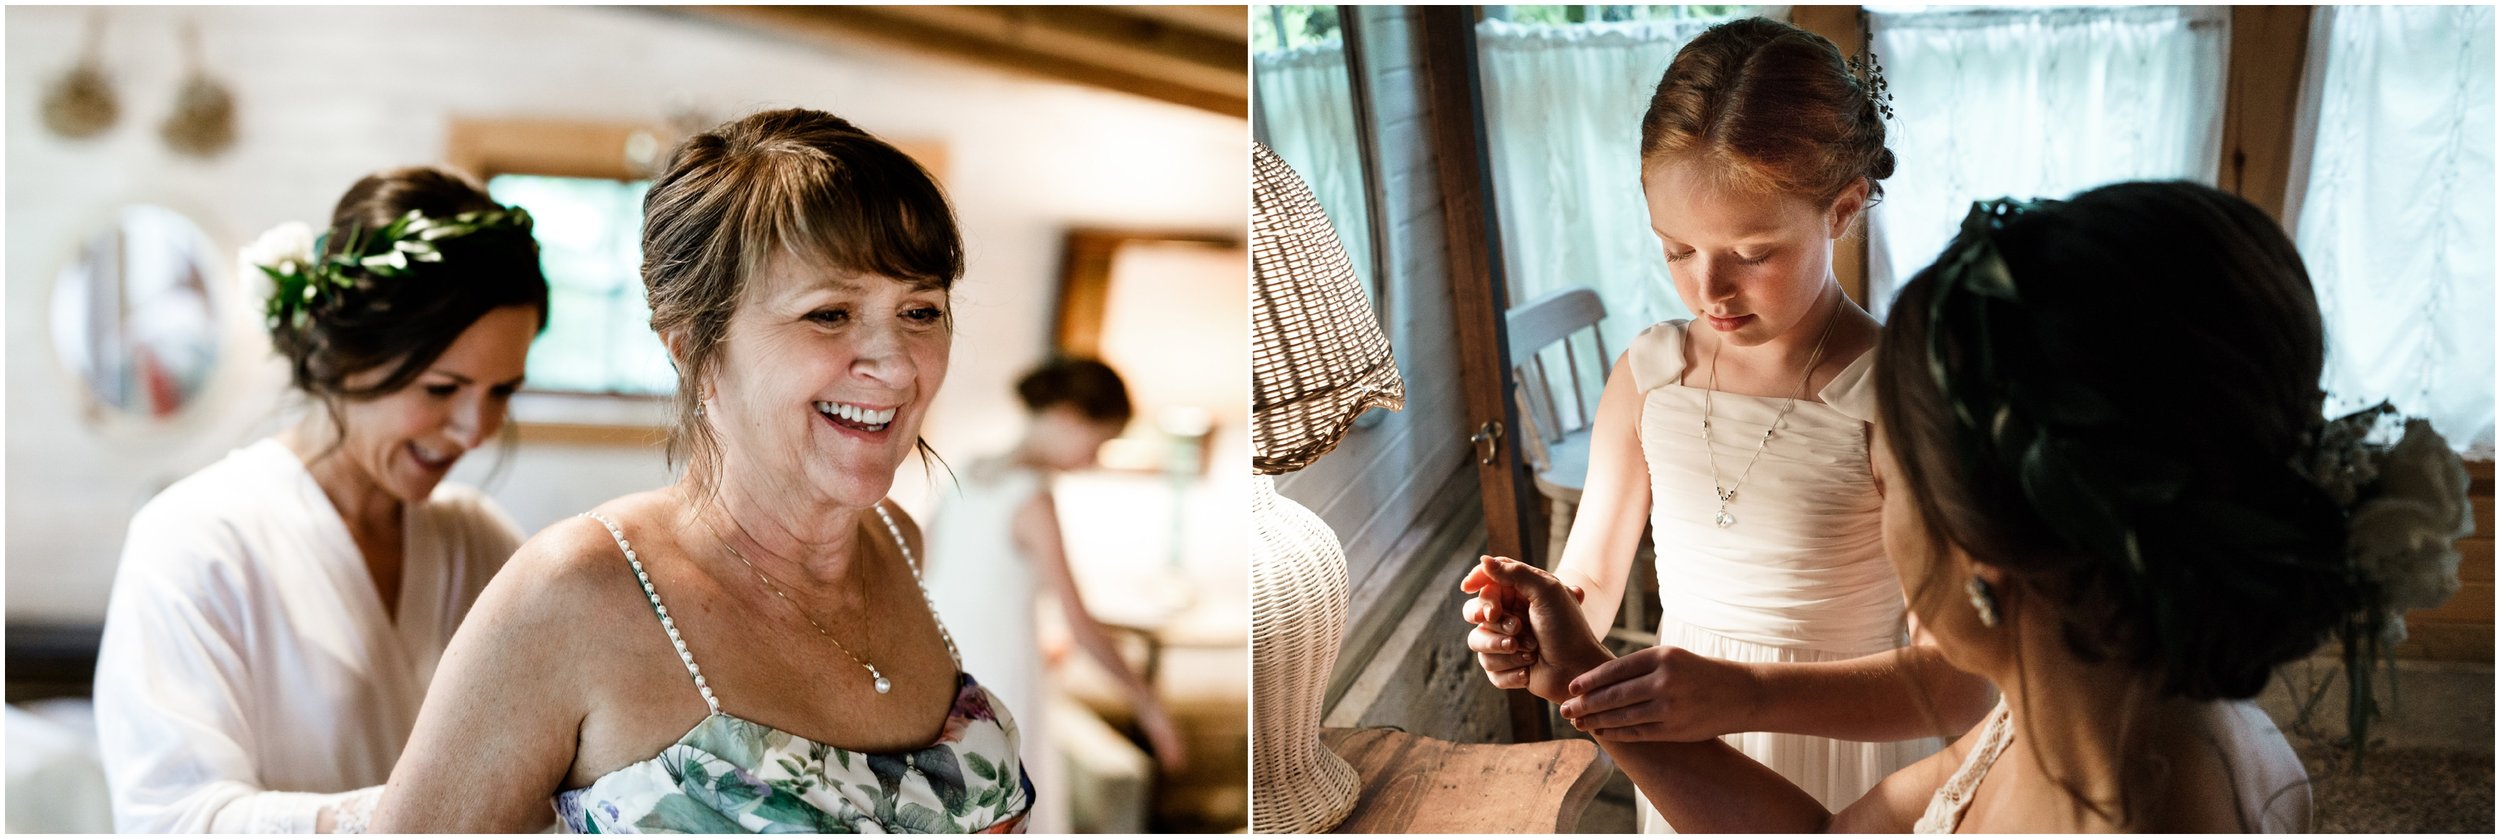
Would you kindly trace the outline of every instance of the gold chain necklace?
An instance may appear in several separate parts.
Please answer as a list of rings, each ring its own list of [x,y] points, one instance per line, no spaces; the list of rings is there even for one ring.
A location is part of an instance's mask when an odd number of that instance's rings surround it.
[[[708,521],[704,520],[705,526],[739,562],[758,577],[775,594],[817,632],[863,668],[872,676],[874,690],[880,695],[890,693],[892,682],[880,672],[877,667],[851,650],[810,616],[806,610],[798,606],[774,580],[756,567]]]
[[[1701,438],[1711,470],[1718,507],[1714,522],[1722,530],[1735,524],[1736,520],[1729,508],[1777,429],[1802,397],[1823,352],[1824,347],[1841,311],[1840,305],[1836,304],[1803,370],[1796,390],[1764,431],[1755,451],[1733,484],[1723,484],[1716,466],[1715,450],[1710,441],[1711,422],[1714,406],[1714,396],[1718,383],[1718,362],[1725,344],[1713,352],[1709,385],[1705,390],[1705,409],[1701,424]]]

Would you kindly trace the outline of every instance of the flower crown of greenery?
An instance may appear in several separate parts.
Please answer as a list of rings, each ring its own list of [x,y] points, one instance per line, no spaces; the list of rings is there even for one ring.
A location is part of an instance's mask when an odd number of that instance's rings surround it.
[[[2036,364],[2048,350],[2015,337],[2038,334],[2018,283],[1995,245],[1995,235],[2014,219],[2064,202],[2001,199],[1974,203],[1961,232],[1929,271],[1936,284],[1928,303],[1927,369],[1952,412],[1961,462],[1973,470],[1992,464],[2013,471],[2029,503],[2066,541],[2095,555],[2122,559],[2139,603],[2165,603],[2197,593],[2163,590],[2139,543],[2137,523],[2156,507],[2193,512],[2210,538],[2250,545],[2286,546],[2328,519],[2343,524],[2344,546],[2328,560],[2360,593],[2360,605],[2336,623],[2348,685],[2346,747],[2358,768],[2370,722],[2382,714],[2372,689],[2372,670],[2384,662],[2392,673],[2391,647],[2405,638],[2404,611],[2439,606],[2458,590],[2456,541],[2474,533],[2466,471],[2453,449],[2424,419],[2403,419],[2385,402],[2337,418],[2317,417],[2289,468],[2321,491],[2308,515],[2264,509],[2235,498],[2201,497],[2190,489],[2195,475],[2173,458],[2118,442],[2123,436],[2091,433],[2125,421],[2115,404],[2089,386],[2041,373]],[[2270,583],[2260,575],[2199,575],[2197,586],[2238,586],[2262,597]],[[2175,655],[2183,639],[2167,626],[2178,610],[2166,607],[2157,616],[2163,646]],[[2295,727],[2302,727],[2332,678],[2317,682]]]
[[[272,279],[273,287],[265,310],[271,327],[300,327],[312,311],[337,295],[374,280],[402,279],[413,274],[415,263],[442,262],[441,243],[483,234],[516,233],[535,250],[532,216],[519,206],[459,213],[448,218],[435,218],[413,209],[381,228],[349,227],[341,244],[326,257],[318,256],[331,237],[326,233],[315,239],[301,222],[291,222],[270,230],[244,252],[244,260]]]

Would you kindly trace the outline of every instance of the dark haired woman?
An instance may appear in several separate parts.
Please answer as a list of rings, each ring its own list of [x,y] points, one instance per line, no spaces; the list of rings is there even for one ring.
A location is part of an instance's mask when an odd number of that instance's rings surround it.
[[[953,625],[968,668],[983,673],[992,689],[1017,713],[1037,786],[1048,786],[1052,751],[1047,743],[1046,660],[1037,639],[1036,596],[1045,593],[1057,602],[1075,643],[1125,689],[1137,709],[1139,721],[1165,771],[1178,771],[1185,763],[1184,741],[1150,686],[1122,660],[1111,638],[1087,610],[1070,571],[1051,484],[1058,473],[1091,466],[1103,444],[1121,433],[1134,413],[1124,382],[1111,367],[1093,359],[1055,358],[1026,373],[1015,386],[1029,418],[1023,435],[1011,451],[973,463],[933,518],[930,533],[929,587],[942,613],[956,616]],[[1066,813],[1054,811],[1048,789],[1031,825],[1036,832],[1067,832]]]
[[[1832,270],[1834,245],[1853,231],[1895,167],[1885,136],[1880,83],[1820,36],[1781,22],[1752,17],[1712,27],[1682,48],[1659,81],[1641,124],[1640,182],[1676,293],[1696,318],[1657,323],[1635,337],[1606,380],[1589,443],[1587,481],[1555,573],[1587,594],[1583,612],[1591,626],[1611,625],[1646,524],[1653,535],[1661,610],[1657,644],[1583,676],[1586,691],[1566,697],[1528,638],[1512,637],[1494,597],[1469,603],[1470,644],[1496,686],[1536,689],[1601,737],[1689,742],[1719,736],[1834,807],[1935,748],[1986,710],[1986,687],[1908,640],[1900,591],[1884,552],[1869,453],[1877,322],[1844,294]],[[1913,672],[1935,701],[1925,709],[1892,673]],[[1673,828],[1643,804],[1639,821],[1650,833]],[[1767,692],[1779,702],[1755,702],[1764,687],[1794,682],[1811,689]]]
[[[2284,738],[2251,702],[2278,665],[2308,655],[2333,630],[2374,637],[2413,600],[2421,579],[2454,578],[2454,540],[2472,531],[2463,468],[2446,444],[2419,422],[2384,450],[2320,415],[2324,341],[2320,312],[2295,247],[2270,217],[2238,197],[2192,183],[2128,183],[2092,190],[2066,202],[1988,202],[1975,208],[1958,239],[1903,289],[1879,351],[1880,416],[1877,473],[1884,486],[1885,542],[1910,605],[1948,660],[2001,688],[2003,703],[1949,749],[1893,775],[1856,802],[1830,808],[1723,744],[1601,742],[1675,824],[1708,831],[2223,832],[2306,831],[2310,817],[2306,774]],[[1511,561],[1490,561],[1483,576],[1516,596],[1561,676],[1605,658],[1557,579]],[[2114,323],[2161,340],[2111,340]]]
[[[358,829],[400,754],[443,649],[485,584],[521,541],[515,525],[482,494],[442,480],[459,458],[495,436],[522,378],[529,344],[545,322],[548,296],[527,214],[499,206],[465,178],[422,167],[364,177],[341,198],[319,253],[301,224],[273,231],[246,256],[276,282],[268,310],[273,343],[290,364],[293,386],[320,407],[293,426],[174,483],[134,515],[108,609],[95,689],[99,737],[119,831],[307,832]]]
[[[551,803],[560,829],[578,832],[1005,832],[1021,828],[1031,798],[1012,717],[966,672],[918,580],[919,530],[885,498],[946,375],[952,339],[949,290],[963,271],[963,247],[952,209],[933,177],[902,152],[830,113],[793,109],[762,112],[693,137],[678,148],[644,200],[643,272],[653,325],[677,364],[679,412],[670,450],[687,458],[678,483],[621,497],[542,531],[517,552],[456,637],[374,821],[382,830],[515,831],[545,824]]]

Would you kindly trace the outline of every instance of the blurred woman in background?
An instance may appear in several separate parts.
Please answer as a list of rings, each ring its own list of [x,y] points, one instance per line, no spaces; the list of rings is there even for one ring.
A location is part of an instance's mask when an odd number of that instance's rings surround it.
[[[1050,788],[1058,758],[1048,744],[1048,659],[1037,640],[1036,595],[1054,597],[1077,646],[1118,682],[1137,708],[1138,721],[1164,771],[1177,772],[1187,764],[1183,738],[1151,687],[1122,659],[1112,638],[1086,608],[1069,565],[1051,484],[1059,473],[1092,466],[1102,445],[1120,434],[1134,413],[1124,382],[1111,367],[1093,359],[1053,358],[1021,377],[1016,387],[1029,421],[1015,448],[972,464],[961,478],[960,491],[934,514],[930,531],[930,590],[941,612],[953,616],[968,669],[979,671],[1022,723],[1028,766],[1040,786]],[[1065,799],[1046,795],[1032,828],[1038,832],[1068,831]]]

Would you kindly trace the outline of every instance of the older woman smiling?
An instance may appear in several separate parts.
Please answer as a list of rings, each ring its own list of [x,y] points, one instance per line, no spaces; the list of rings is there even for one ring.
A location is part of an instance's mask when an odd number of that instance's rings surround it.
[[[551,798],[560,827],[575,831],[1002,831],[1020,827],[1030,800],[1011,717],[966,673],[917,580],[918,528],[884,499],[948,370],[950,286],[962,270],[962,246],[949,205],[931,177],[901,152],[828,113],[788,110],[761,113],[688,140],[646,197],[644,274],[654,322],[680,371],[679,420],[670,449],[686,466],[677,484],[618,498],[525,544],[454,642],[376,819],[384,830],[518,830],[544,823]]]

